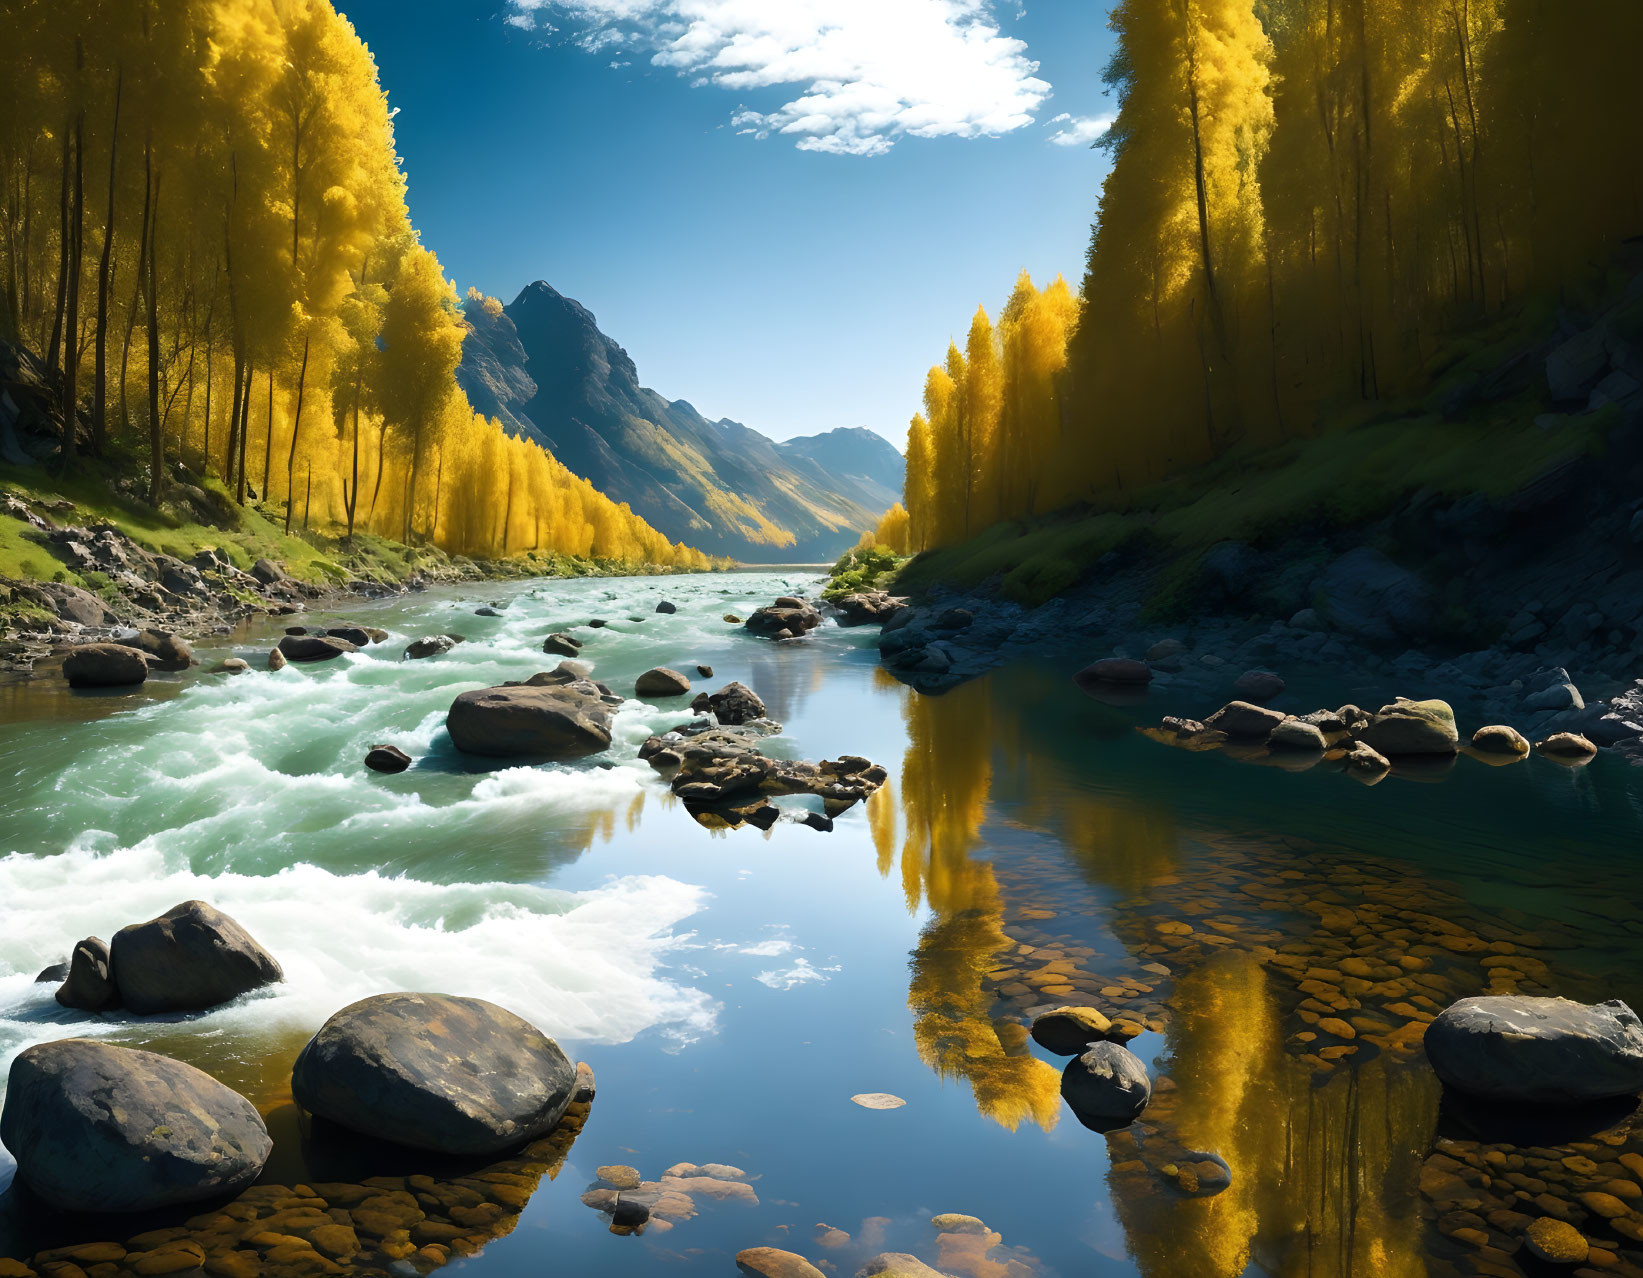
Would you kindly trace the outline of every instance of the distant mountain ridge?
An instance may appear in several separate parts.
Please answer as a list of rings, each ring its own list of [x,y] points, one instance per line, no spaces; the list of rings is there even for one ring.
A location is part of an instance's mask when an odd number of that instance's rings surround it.
[[[845,428],[779,442],[731,419],[708,420],[685,400],[669,400],[640,384],[635,364],[624,349],[600,330],[591,311],[538,280],[501,310],[472,294],[463,309],[470,329],[457,377],[477,411],[498,418],[511,433],[532,437],[613,499],[624,503],[669,537],[706,551],[752,562],[815,561],[835,558],[901,496],[905,461],[889,442],[865,428]]]

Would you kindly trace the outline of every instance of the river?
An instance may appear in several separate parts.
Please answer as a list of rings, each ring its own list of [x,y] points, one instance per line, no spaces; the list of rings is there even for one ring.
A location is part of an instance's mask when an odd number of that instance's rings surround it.
[[[1610,758],[1576,769],[1544,760],[1395,775],[1370,788],[1324,766],[1300,772],[1154,744],[1135,725],[1207,705],[1103,705],[1071,685],[1080,654],[1005,668],[939,698],[910,693],[876,666],[876,630],[824,627],[805,640],[775,645],[721,619],[820,582],[799,570],[445,588],[303,618],[384,627],[393,640],[324,665],[264,671],[274,620],[197,655],[252,657],[255,674],[162,676],[134,694],[70,694],[49,677],[0,691],[0,1065],[34,1042],[84,1035],[162,1051],[200,1066],[254,1099],[276,1137],[264,1182],[345,1204],[347,1185],[388,1174],[435,1198],[476,1171],[363,1154],[306,1137],[288,1095],[292,1058],[330,1012],[372,992],[408,988],[483,996],[526,1016],[596,1071],[599,1093],[574,1144],[524,1171],[528,1200],[448,1258],[482,1275],[732,1273],[741,1247],[776,1245],[847,1276],[883,1252],[910,1253],[952,1276],[1515,1273],[1522,1223],[1561,1204],[1621,1272],[1643,1272],[1643,1244],[1579,1198],[1601,1189],[1628,1210],[1643,1191],[1620,1157],[1643,1149],[1626,1116],[1598,1131],[1506,1132],[1443,1101],[1419,1048],[1419,1025],[1453,999],[1492,989],[1643,1000],[1643,776]],[[646,736],[680,721],[682,703],[623,706],[608,754],[566,766],[483,766],[453,752],[442,719],[455,694],[552,667],[541,638],[596,618],[583,654],[618,691],[653,664],[747,682],[787,728],[775,748],[800,759],[864,754],[889,768],[890,783],[824,833],[784,820],[767,833],[700,827],[635,752]],[[65,1012],[33,975],[72,947],[196,897],[235,917],[283,963],[286,982],[200,1016],[143,1020]],[[1135,1022],[1156,1095],[1135,1126],[1103,1136],[1082,1127],[1058,1095],[1060,1061],[1025,1039],[1029,1008],[1086,1001]],[[13,1189],[0,1194],[0,1258],[100,1240],[125,1245],[156,1224],[183,1238],[202,1221],[62,1218]],[[674,1216],[626,1234],[581,1200],[603,1166],[631,1166],[648,1182],[676,1165]],[[1342,672],[1285,708],[1391,698]],[[398,744],[418,762],[398,777],[369,773],[360,761],[375,742]],[[442,658],[399,661],[409,639],[450,630],[469,638]],[[1192,1177],[1208,1153],[1226,1160],[1232,1183],[1210,1195]],[[429,1272],[445,1263],[438,1247],[399,1258],[387,1272]],[[905,1106],[875,1110],[851,1102],[858,1093],[893,1093]]]

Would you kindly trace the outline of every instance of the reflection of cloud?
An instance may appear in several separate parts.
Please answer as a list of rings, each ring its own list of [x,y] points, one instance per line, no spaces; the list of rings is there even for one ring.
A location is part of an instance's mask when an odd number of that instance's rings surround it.
[[[742,107],[731,117],[734,128],[761,138],[777,132],[794,138],[799,149],[850,155],[877,155],[888,151],[899,137],[975,137],[1006,133],[1027,125],[1050,91],[1022,42],[1002,34],[991,0],[632,0],[509,0],[512,21],[555,9],[582,27],[576,43],[592,52],[616,44],[650,49],[652,65],[676,70],[693,82],[741,92],[800,87],[797,96],[768,112]]]
[[[754,979],[773,989],[786,990],[803,983],[828,981],[832,973],[842,970],[839,965],[823,968],[816,968],[805,958],[799,957],[792,968],[785,971],[772,970],[759,973]]]

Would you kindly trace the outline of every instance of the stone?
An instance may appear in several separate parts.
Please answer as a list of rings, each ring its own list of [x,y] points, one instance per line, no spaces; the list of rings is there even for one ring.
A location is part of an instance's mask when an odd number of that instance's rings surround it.
[[[950,1233],[982,1236],[989,1232],[988,1227],[981,1219],[972,1215],[957,1213],[942,1213],[932,1216],[930,1223],[939,1233]]]
[[[1145,658],[1149,663],[1173,659],[1184,655],[1187,651],[1187,647],[1181,640],[1174,638],[1166,638],[1155,643],[1146,651]]]
[[[403,654],[406,659],[422,659],[446,653],[459,643],[465,641],[459,636],[444,634],[418,638],[410,643]]]
[[[357,648],[364,648],[373,642],[370,632],[364,628],[357,626],[346,625],[328,628],[324,631],[324,636],[343,640]]]
[[[141,650],[126,645],[110,643],[81,644],[71,649],[63,662],[63,675],[71,687],[105,687],[138,685],[146,680],[149,670],[148,655]]]
[[[289,579],[287,575],[283,569],[266,558],[258,558],[252,566],[251,575],[260,583],[265,586],[274,586],[286,583]]]
[[[707,698],[706,708],[724,725],[738,726],[766,716],[767,708],[764,702],[747,686],[738,681],[729,683]]]
[[[747,630],[754,635],[775,639],[788,639],[801,637],[822,624],[821,613],[802,600],[790,596],[777,599],[772,605],[755,610],[744,623]]]
[[[284,980],[280,965],[233,919],[200,900],[186,901],[144,923],[129,925],[116,933],[110,947],[113,976],[124,1007],[138,1015],[201,1010],[219,1005],[252,990]]]
[[[1030,1030],[1033,1040],[1053,1054],[1061,1056],[1076,1056],[1084,1052],[1091,1043],[1106,1039],[1111,1031],[1110,1019],[1094,1008],[1078,1006],[1056,1007],[1035,1017]]]
[[[889,1110],[903,1107],[907,1104],[904,1099],[889,1093],[863,1093],[854,1095],[850,1098],[853,1103],[864,1108],[874,1110]]]
[[[1427,1027],[1424,1041],[1428,1059],[1441,1080],[1456,1091],[1495,1101],[1558,1106],[1631,1095],[1643,1090],[1643,1025],[1629,1006],[1618,1000],[1588,1006],[1567,999],[1513,995],[1471,997],[1452,1004]]]
[[[184,639],[174,633],[143,629],[125,643],[149,655],[151,666],[168,671],[184,670],[196,663],[191,647]]]
[[[1482,753],[1519,756],[1526,755],[1530,752],[1530,745],[1526,738],[1514,728],[1504,725],[1488,725],[1477,729],[1471,740],[1472,748]]]
[[[879,1253],[856,1272],[856,1278],[946,1278],[943,1274],[908,1253]]]
[[[1346,752],[1343,758],[1344,766],[1348,772],[1363,778],[1379,778],[1389,771],[1391,766],[1390,761],[1373,748],[1362,742],[1355,742]]]
[[[277,647],[270,650],[267,660],[267,666],[270,671],[280,671],[287,665],[287,660],[283,652]]]
[[[347,653],[357,651],[357,646],[349,641],[324,635],[294,635],[286,634],[279,642],[278,649],[289,661],[304,662],[316,662],[333,660]]]
[[[1075,682],[1143,686],[1151,682],[1154,671],[1144,662],[1126,658],[1110,657],[1098,660],[1077,672],[1074,677]]]
[[[1572,1225],[1555,1217],[1543,1216],[1531,1222],[1524,1231],[1524,1246],[1531,1256],[1548,1264],[1573,1266],[1585,1263],[1591,1250],[1588,1240]]]
[[[1238,697],[1246,701],[1258,703],[1272,700],[1283,692],[1286,685],[1284,680],[1275,673],[1261,670],[1250,670],[1241,675],[1235,680],[1233,688]]]
[[[547,654],[573,658],[579,655],[583,646],[581,641],[566,633],[557,632],[545,637],[542,646],[542,651]]]
[[[678,611],[677,606],[670,601],[664,600],[656,605],[655,612],[663,614],[673,614]]]
[[[907,607],[908,602],[905,598],[893,596],[884,591],[865,591],[846,594],[829,601],[838,614],[841,625],[854,626],[873,624],[884,624]]]
[[[754,1278],[826,1278],[821,1271],[797,1254],[770,1247],[754,1247],[737,1252],[736,1263],[739,1271]]]
[[[1125,1047],[1113,1042],[1102,1041],[1088,1045],[1082,1053],[1069,1061],[1062,1074],[1061,1093],[1080,1122],[1094,1130],[1104,1130],[1130,1122],[1145,1108],[1151,1097],[1151,1084],[1143,1062]]]
[[[672,697],[686,695],[691,689],[690,680],[680,672],[667,667],[657,667],[646,671],[637,677],[635,688],[638,697]]]
[[[119,1005],[119,993],[111,973],[109,946],[98,937],[88,937],[77,944],[73,951],[65,981],[55,994],[56,1001],[64,1007],[91,1012],[100,1012]]]
[[[250,672],[251,667],[246,660],[237,658],[227,658],[214,664],[207,673],[215,674],[238,675]]]
[[[711,678],[714,673],[713,666],[705,664],[698,664],[696,668],[698,675],[703,678]]]
[[[420,1150],[463,1155],[498,1154],[546,1134],[558,1124],[576,1091],[576,1070],[554,1041],[517,1015],[484,1000],[425,993],[387,993],[360,1000],[333,1015],[300,1052],[292,1072],[292,1095],[302,1109],[354,1131]]]
[[[491,605],[484,605],[474,610],[474,615],[489,618],[497,618],[502,616],[502,611]]]
[[[1546,756],[1568,759],[1590,759],[1596,755],[1598,747],[1582,734],[1561,731],[1535,743],[1535,749]]]
[[[17,1161],[19,1178],[49,1203],[64,1210],[104,1213],[146,1211],[230,1195],[256,1179],[273,1148],[261,1116],[250,1102],[201,1070],[161,1055],[94,1041],[67,1039],[35,1046],[21,1053],[12,1064],[0,1127],[0,1139]]]
[[[1223,732],[1230,738],[1253,739],[1266,739],[1287,717],[1281,712],[1264,708],[1245,701],[1233,701],[1207,718],[1202,726],[1207,730]]]
[[[1316,725],[1297,718],[1288,718],[1274,727],[1268,737],[1268,746],[1274,749],[1321,752],[1327,748],[1327,740],[1322,730]]]
[[[1532,710],[1548,710],[1552,711],[1581,710],[1585,708],[1585,700],[1573,683],[1564,681],[1552,684],[1531,693],[1525,700],[1525,705]]]
[[[618,1190],[635,1190],[639,1188],[642,1180],[639,1172],[634,1167],[623,1165],[605,1165],[595,1168],[596,1177]]]
[[[1318,583],[1318,614],[1331,625],[1350,634],[1381,643],[1420,637],[1430,628],[1438,612],[1437,599],[1431,587],[1417,574],[1397,565],[1378,550],[1360,546],[1341,555],[1328,566]]]
[[[527,757],[558,759],[579,757],[604,751],[611,744],[610,711],[594,685],[583,679],[567,683],[543,686],[512,684],[462,693],[453,701],[447,716],[447,728],[456,747],[467,753],[493,757]]]
[[[366,767],[379,773],[394,774],[406,771],[411,765],[413,761],[410,756],[397,747],[387,744],[372,745],[364,760]]]
[[[722,616],[722,621],[728,624],[739,625],[743,623],[743,619],[735,613],[727,613]]]
[[[1392,704],[1384,706],[1354,736],[1388,759],[1401,755],[1452,754],[1458,750],[1459,738],[1452,709],[1447,702],[1439,700],[1415,701],[1399,697]]]

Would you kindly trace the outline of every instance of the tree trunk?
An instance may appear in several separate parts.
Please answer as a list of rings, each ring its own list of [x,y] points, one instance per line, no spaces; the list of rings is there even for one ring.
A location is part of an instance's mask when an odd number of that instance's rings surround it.
[[[383,478],[386,449],[387,424],[385,420],[379,430],[379,448],[377,472],[373,494],[373,500],[369,509],[367,519],[368,526],[373,519],[381,488]]]
[[[272,365],[267,375],[267,410],[261,496],[262,501],[266,502],[270,500],[270,485],[274,406],[274,375]]]
[[[84,110],[83,105],[76,116],[75,129],[74,199],[72,218],[72,265],[68,289],[63,376],[63,406],[65,417],[64,433],[60,463],[62,469],[67,470],[75,453],[77,421],[77,377],[80,353],[79,334],[79,302],[83,244],[83,160]],[[76,81],[84,59],[81,44],[76,40]]]
[[[146,267],[140,262],[138,270],[146,272],[147,334],[148,369],[147,374],[151,475],[149,499],[151,505],[158,506],[164,490],[164,454],[163,421],[159,404],[159,340],[157,290],[157,235],[159,196],[159,184],[153,173],[151,146],[145,145],[145,220],[144,243]],[[148,198],[151,185],[153,194],[152,204]]]
[[[105,450],[107,441],[106,354],[109,292],[111,287],[112,252],[115,235],[116,180],[120,111],[123,92],[123,64],[117,70],[110,150],[107,203],[104,238],[100,257],[95,338],[94,385],[92,423],[95,450],[100,454]]]
[[[244,359],[236,342],[234,350],[234,365],[229,426],[224,459],[221,474],[225,487],[232,488],[234,476],[234,459],[240,426],[239,419],[244,371]]]
[[[54,379],[61,365],[60,357],[67,286],[70,267],[70,245],[69,226],[70,204],[70,133],[66,123],[62,135],[61,158],[61,178],[59,220],[60,237],[59,244],[57,290],[53,325],[47,349],[47,371]]]
[[[298,447],[303,407],[306,372],[309,360],[311,334],[306,334],[298,382],[287,469],[287,505],[285,531],[289,536],[294,502],[294,465]],[[307,528],[307,515],[305,498],[304,528]],[[311,467],[309,473],[309,486],[311,490]]]
[[[238,452],[237,501],[242,507],[246,504],[247,488],[246,456],[249,431],[249,407],[254,375],[254,366],[248,360],[243,391],[243,400],[240,415],[240,427],[238,443]]]

